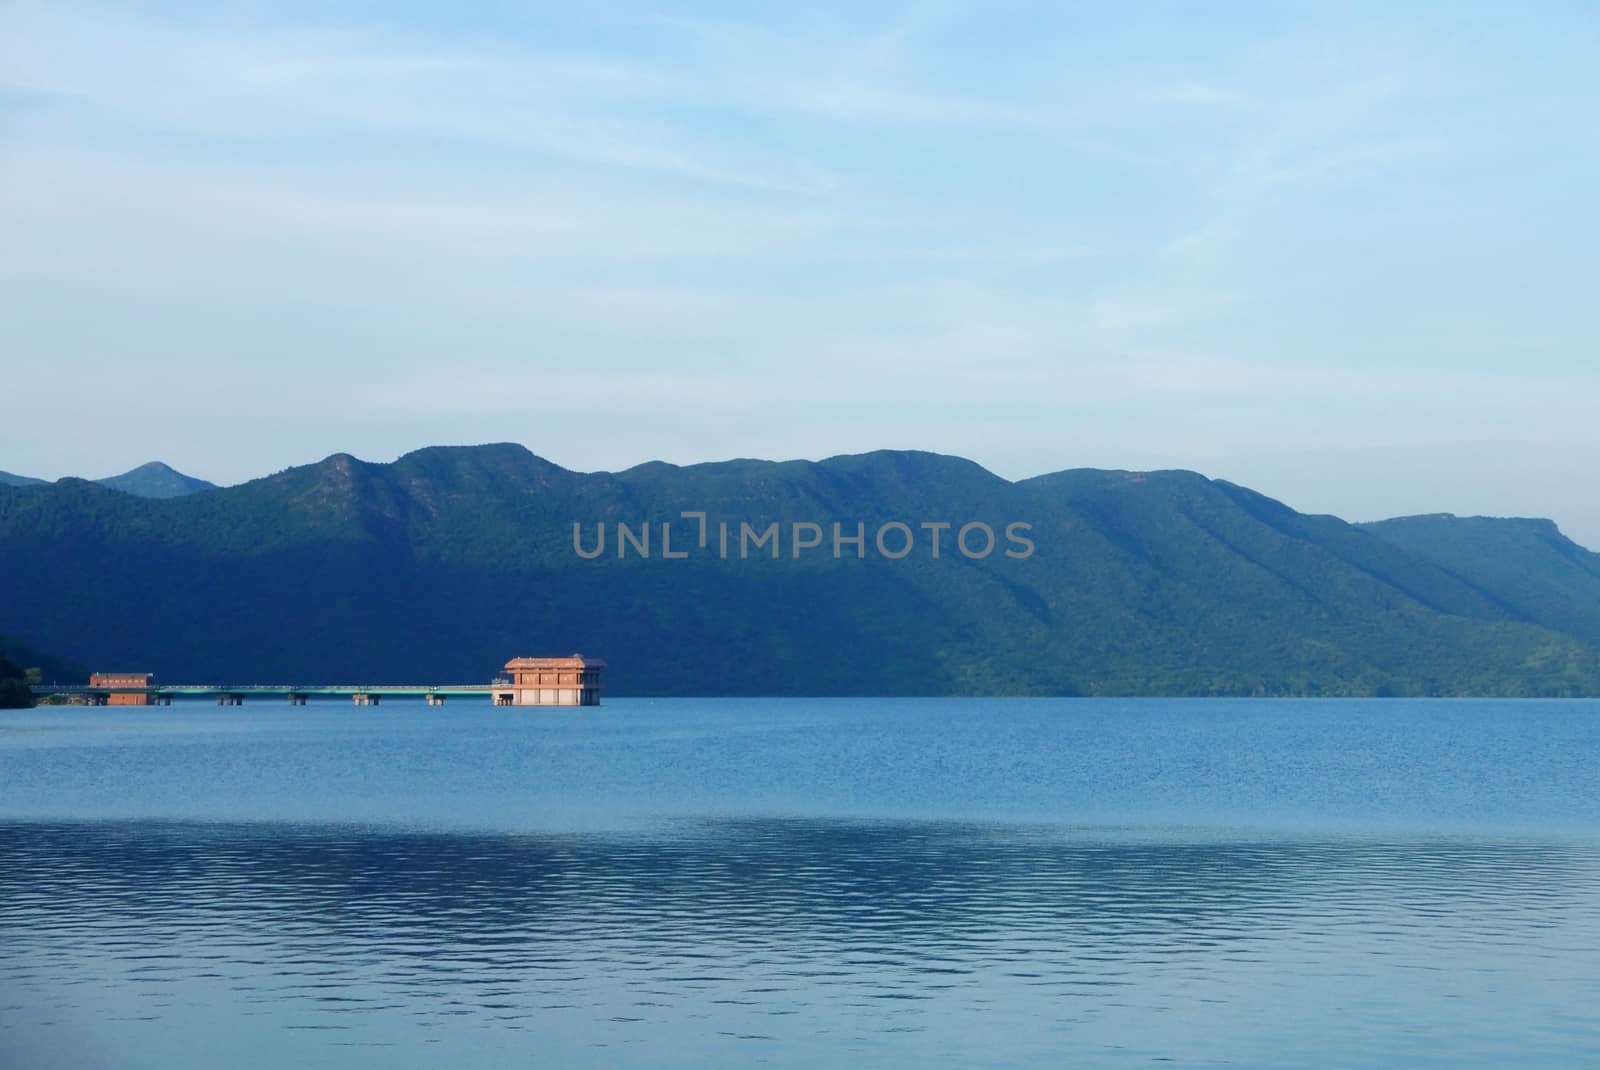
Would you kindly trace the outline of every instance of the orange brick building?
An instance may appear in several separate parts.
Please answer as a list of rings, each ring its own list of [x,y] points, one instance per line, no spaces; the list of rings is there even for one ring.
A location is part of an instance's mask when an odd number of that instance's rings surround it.
[[[505,666],[507,681],[495,688],[494,704],[505,706],[518,705],[594,706],[600,704],[601,676],[606,664],[602,660],[575,654],[568,657],[546,658],[519,657],[507,662]]]
[[[151,705],[154,701],[153,696],[146,691],[118,691],[117,688],[148,689],[154,686],[154,675],[147,673],[93,673],[89,679],[89,687],[111,689],[111,693],[105,697],[105,705]]]

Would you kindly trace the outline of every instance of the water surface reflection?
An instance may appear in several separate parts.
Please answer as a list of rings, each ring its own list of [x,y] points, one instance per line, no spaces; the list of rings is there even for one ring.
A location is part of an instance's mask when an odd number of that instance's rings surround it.
[[[0,1060],[18,1066],[409,1065],[813,1065],[849,1059],[883,1064],[1128,1065],[1160,1060],[1242,1066],[1577,1065],[1600,1058],[1600,852],[1592,841],[1525,838],[1257,838],[938,822],[744,821],[670,823],[647,832],[570,835],[466,834],[267,824],[0,823]]]

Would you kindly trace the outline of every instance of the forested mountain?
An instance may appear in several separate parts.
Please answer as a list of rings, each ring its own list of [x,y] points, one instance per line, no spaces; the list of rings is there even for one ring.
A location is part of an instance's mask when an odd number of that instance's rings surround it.
[[[1500,606],[1509,617],[1538,622],[1595,643],[1600,643],[1600,556],[1566,538],[1549,519],[1470,517],[1436,514],[1395,519],[1361,525],[1364,529],[1465,579]]]
[[[805,463],[741,460],[681,467],[654,462],[618,473],[573,473],[512,445],[426,448],[384,465],[340,455],[237,486],[166,500],[131,497],[82,480],[0,489],[0,629],[105,670],[151,671],[170,682],[458,682],[484,680],[511,655],[580,652],[607,658],[615,694],[1600,694],[1600,632],[1582,596],[1560,597],[1562,583],[1591,569],[1594,556],[1562,540],[1513,539],[1527,563],[1507,566],[1495,543],[1397,521],[1363,527],[1300,512],[1241,487],[1188,472],[1067,471],[1011,483],[962,458],[892,450]],[[983,556],[962,554],[958,530],[977,521],[996,536]],[[864,538],[833,553],[833,524]],[[775,522],[779,556],[752,540]],[[1515,576],[1534,567],[1543,580],[1524,590]],[[983,529],[970,528],[967,549],[983,549]],[[635,545],[650,524],[649,557]]]

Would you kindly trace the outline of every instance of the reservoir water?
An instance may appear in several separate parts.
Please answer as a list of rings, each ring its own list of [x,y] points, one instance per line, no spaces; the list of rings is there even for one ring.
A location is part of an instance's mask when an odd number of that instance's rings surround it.
[[[1600,1064],[1600,703],[1543,701],[612,699],[596,710],[516,710],[394,702],[361,711],[343,703],[0,712],[0,1068],[862,1066],[1578,1067]]]

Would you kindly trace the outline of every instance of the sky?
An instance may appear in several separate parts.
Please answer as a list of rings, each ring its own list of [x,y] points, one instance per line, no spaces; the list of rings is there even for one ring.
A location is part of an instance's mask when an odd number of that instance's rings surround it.
[[[1074,467],[1193,469],[1352,521],[1423,512],[1551,516],[1576,539],[1600,548],[1600,303],[1594,296],[1600,174],[1600,24],[1587,4],[639,4],[173,3],[106,5],[0,0],[0,469],[41,477],[110,475],[152,458],[224,484],[344,452],[380,462],[428,444],[515,441],[571,469],[918,448],[967,456],[1009,479]]]

